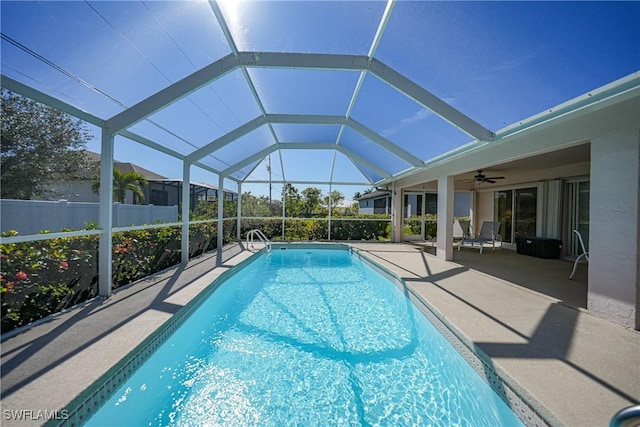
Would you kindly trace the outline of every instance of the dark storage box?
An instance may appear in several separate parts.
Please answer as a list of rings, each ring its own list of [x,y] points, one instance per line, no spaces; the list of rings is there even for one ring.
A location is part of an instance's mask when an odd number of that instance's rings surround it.
[[[549,259],[552,258],[558,258],[561,256],[562,242],[561,240],[541,237],[532,237],[516,237],[516,241],[517,253],[536,257]]]

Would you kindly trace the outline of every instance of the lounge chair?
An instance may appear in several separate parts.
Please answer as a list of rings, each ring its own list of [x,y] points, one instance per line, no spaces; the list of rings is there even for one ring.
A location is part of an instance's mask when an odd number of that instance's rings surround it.
[[[453,227],[453,239],[456,240],[463,239],[467,239],[471,237],[470,228],[470,220],[455,220]]]
[[[500,246],[502,246],[501,238],[499,234],[500,225],[501,225],[499,221],[484,221],[479,234],[477,238],[463,238],[458,245],[458,252],[464,246],[468,246],[479,249],[482,255],[484,243],[491,243],[494,251],[495,249],[496,243],[500,242]]]
[[[581,235],[579,231],[575,230],[572,231],[577,235],[582,251],[582,254],[577,257],[574,263],[574,266],[569,278],[569,280],[571,280],[576,272],[577,266],[581,259],[582,259],[583,257],[588,264],[589,259],[588,255],[589,255],[588,251],[586,250],[584,242]]]
[[[456,241],[463,239],[467,239],[471,237],[470,228],[470,220],[459,220],[455,219],[453,225],[453,240]],[[435,246],[437,241],[437,236],[433,236],[430,240],[432,246]]]

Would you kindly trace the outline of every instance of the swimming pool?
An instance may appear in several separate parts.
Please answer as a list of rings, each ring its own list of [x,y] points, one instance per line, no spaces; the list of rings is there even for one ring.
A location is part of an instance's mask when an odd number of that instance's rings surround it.
[[[258,256],[209,294],[196,309],[115,392],[89,420],[88,425],[360,425],[523,425],[505,403],[411,302],[403,290],[348,250],[301,248],[274,251]]]

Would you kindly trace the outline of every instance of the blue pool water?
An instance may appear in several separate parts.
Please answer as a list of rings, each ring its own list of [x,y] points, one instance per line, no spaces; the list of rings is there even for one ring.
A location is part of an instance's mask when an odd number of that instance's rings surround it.
[[[89,425],[182,426],[220,425],[224,426],[346,425],[522,426],[521,421],[408,299],[398,287],[347,250],[287,249],[264,254],[220,285],[88,422]]]

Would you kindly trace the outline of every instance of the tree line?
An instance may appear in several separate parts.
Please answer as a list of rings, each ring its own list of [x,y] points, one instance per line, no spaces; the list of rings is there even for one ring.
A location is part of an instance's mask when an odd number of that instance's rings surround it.
[[[285,216],[289,218],[326,218],[331,208],[331,216],[350,215],[356,215],[358,211],[357,203],[345,208],[338,208],[345,199],[344,195],[339,191],[334,190],[330,194],[323,194],[319,188],[310,187],[300,190],[288,182],[284,187],[283,195]],[[271,200],[265,196],[253,194],[249,191],[242,194],[242,217],[281,217],[283,213],[283,200]],[[201,200],[192,214],[193,219],[209,219],[217,217],[217,201],[211,201]],[[224,217],[235,217],[237,213],[237,201],[224,200]]]

